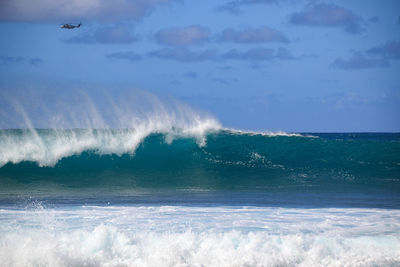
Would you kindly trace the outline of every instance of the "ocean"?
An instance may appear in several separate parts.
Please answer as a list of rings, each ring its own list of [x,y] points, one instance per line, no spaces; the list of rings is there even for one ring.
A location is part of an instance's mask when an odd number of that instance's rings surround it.
[[[51,129],[0,129],[0,266],[396,266],[400,265],[400,133],[310,133],[254,132],[222,128],[209,123],[190,128],[153,128],[150,132],[132,128],[114,129],[107,128]]]

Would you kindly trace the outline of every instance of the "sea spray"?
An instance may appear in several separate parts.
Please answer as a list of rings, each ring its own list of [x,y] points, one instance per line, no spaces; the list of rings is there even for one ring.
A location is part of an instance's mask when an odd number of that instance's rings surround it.
[[[159,133],[165,134],[165,141],[170,144],[175,138],[189,136],[195,138],[200,147],[205,144],[205,133],[221,129],[219,122],[209,114],[195,111],[187,105],[170,97],[160,98],[148,92],[137,90],[128,91],[116,96],[98,94],[91,97],[88,92],[80,90],[72,90],[67,94],[63,93],[60,97],[54,98],[45,96],[41,99],[32,103],[27,96],[31,96],[33,92],[22,94],[18,98],[3,93],[0,123],[1,128],[12,128],[16,123],[21,130],[15,132],[8,130],[0,131],[0,167],[9,162],[16,164],[22,161],[30,161],[37,162],[39,166],[54,166],[60,159],[90,150],[100,154],[133,154],[138,145],[150,134]],[[50,129],[41,131],[37,128]],[[9,117],[13,118],[11,123]]]

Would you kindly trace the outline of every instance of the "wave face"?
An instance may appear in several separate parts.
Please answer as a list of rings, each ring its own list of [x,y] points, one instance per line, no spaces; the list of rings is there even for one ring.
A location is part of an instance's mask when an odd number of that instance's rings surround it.
[[[91,130],[85,129],[63,130],[0,130],[0,180],[3,193],[28,189],[32,192],[38,191],[44,192],[48,191],[46,185],[75,191],[93,189],[119,192],[174,189],[191,190],[257,190],[275,192],[327,192],[331,190],[339,192],[379,192],[383,194],[400,192],[400,134],[328,134],[296,135],[265,133],[249,133],[230,130],[219,130],[211,123],[188,129],[174,129],[145,133],[130,129],[120,130]]]

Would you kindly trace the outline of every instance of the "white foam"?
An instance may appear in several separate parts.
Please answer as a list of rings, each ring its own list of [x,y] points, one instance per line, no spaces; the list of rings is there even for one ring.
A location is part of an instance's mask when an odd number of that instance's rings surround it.
[[[258,135],[272,137],[280,136],[291,137],[307,137],[316,138],[316,136],[306,134],[293,133],[289,133],[282,131],[260,131],[242,130],[229,128],[225,128],[223,129],[234,134],[256,135]]]
[[[206,208],[188,207],[83,207],[78,209],[62,208],[50,210],[40,208],[36,210],[1,210],[0,241],[0,261],[6,266],[184,266],[361,266],[400,265],[400,210],[348,209],[321,209],[251,208],[211,207]]]

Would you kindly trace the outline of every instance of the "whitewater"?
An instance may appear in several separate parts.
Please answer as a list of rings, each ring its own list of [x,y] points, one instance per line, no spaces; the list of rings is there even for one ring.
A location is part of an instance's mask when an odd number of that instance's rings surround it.
[[[400,133],[294,133],[238,130],[224,127],[214,116],[194,109],[176,100],[137,90],[117,96],[101,96],[83,91],[39,97],[30,91],[12,96],[0,93],[0,266],[395,266],[400,265]]]
[[[18,209],[0,210],[2,219],[0,230],[0,258],[3,266],[198,266],[313,266],[317,265],[330,266],[394,266],[400,263],[400,212],[396,210],[352,209],[307,209],[252,207],[199,207],[177,206],[87,206],[63,208],[48,208],[36,203],[36,207]]]

